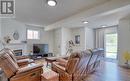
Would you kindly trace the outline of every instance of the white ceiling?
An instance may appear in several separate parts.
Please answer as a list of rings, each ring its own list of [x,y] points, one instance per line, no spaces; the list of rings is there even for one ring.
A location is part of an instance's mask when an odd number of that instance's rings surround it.
[[[57,0],[57,6],[53,7],[49,7],[46,3],[46,0],[15,0],[16,6],[16,20],[18,20],[27,24],[40,25],[46,26],[61,20],[67,17],[73,16],[72,15],[82,11],[96,6],[104,3],[110,0]]]
[[[84,27],[97,28],[101,27],[101,25],[111,26],[113,25],[117,25],[120,19],[124,17],[129,14],[130,14],[130,0],[57,0],[57,6],[53,7],[51,7],[46,4],[46,0],[15,0],[16,6],[16,20],[20,21],[25,23],[25,24],[38,26],[41,27],[45,27],[46,30],[53,29],[59,27],[67,27],[71,28],[78,27]],[[89,21],[89,23],[87,24],[83,24],[82,21],[84,20]]]
[[[127,7],[114,12],[100,16],[94,17],[90,19],[89,18],[90,24],[86,25],[87,27],[94,28],[99,28],[103,25],[109,26],[118,25],[119,24],[119,20],[130,14],[130,6],[127,6]]]
[[[49,30],[60,27],[67,27],[71,28],[80,27],[85,27],[96,28],[100,28],[102,24],[103,25],[109,26],[118,25],[119,20],[124,17],[128,15],[130,15],[130,0],[112,0],[110,1],[109,1],[105,3],[89,9],[79,13],[68,18],[66,18],[53,24],[49,25],[45,27],[45,30]],[[83,24],[82,21],[87,21],[90,23],[86,24]]]
[[[79,20],[72,21],[70,25],[69,23],[64,26],[72,28],[77,27],[82,27],[86,26],[84,27],[95,28],[101,28],[102,25],[109,26],[118,25],[119,24],[119,20],[123,18],[128,15],[130,15],[130,5],[128,6],[115,11],[106,13],[101,15],[102,16],[97,15],[99,16],[90,17],[85,19],[89,22],[88,24],[84,24]]]

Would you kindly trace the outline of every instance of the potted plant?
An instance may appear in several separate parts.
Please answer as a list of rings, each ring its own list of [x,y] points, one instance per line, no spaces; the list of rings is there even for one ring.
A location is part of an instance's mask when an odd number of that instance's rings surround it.
[[[127,50],[123,55],[124,58],[126,62],[125,63],[127,68],[130,68],[130,63],[129,65],[130,58],[130,54]]]

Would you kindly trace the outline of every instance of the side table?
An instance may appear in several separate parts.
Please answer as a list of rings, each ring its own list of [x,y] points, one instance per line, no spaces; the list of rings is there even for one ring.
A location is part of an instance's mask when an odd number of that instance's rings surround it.
[[[41,73],[41,81],[59,81],[59,74],[55,72],[50,69],[47,68],[46,70],[48,71],[44,71],[42,75]]]

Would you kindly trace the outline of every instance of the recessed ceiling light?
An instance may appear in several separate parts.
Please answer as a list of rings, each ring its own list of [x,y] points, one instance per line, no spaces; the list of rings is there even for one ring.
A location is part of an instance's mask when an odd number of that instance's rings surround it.
[[[50,6],[56,6],[57,3],[56,0],[47,0],[47,4]]]
[[[106,25],[102,25],[101,27],[108,27]]]
[[[87,24],[89,22],[87,21],[83,21],[84,24]]]

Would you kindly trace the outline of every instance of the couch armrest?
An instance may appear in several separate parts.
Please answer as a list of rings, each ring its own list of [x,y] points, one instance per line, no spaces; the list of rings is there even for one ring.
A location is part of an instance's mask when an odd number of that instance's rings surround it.
[[[34,64],[34,63],[26,67],[22,68],[19,69],[14,76],[10,78],[10,81],[41,81],[41,75],[43,71],[42,67],[44,66],[40,64]]]
[[[59,73],[60,77],[59,76],[60,81],[72,81],[72,75],[67,73],[65,67],[62,66],[57,63],[59,62],[53,62],[52,65],[52,70],[58,73]]]
[[[15,56],[17,60],[25,59],[29,59],[29,56]]]
[[[66,63],[69,61],[61,58],[59,58],[55,60],[58,62],[61,62]]]
[[[30,59],[20,59],[22,60],[18,60],[17,62],[19,66],[27,65],[31,63],[34,63],[34,60]]]
[[[44,65],[40,64],[30,63],[32,64],[28,64],[28,66],[24,67],[19,69],[16,74],[24,73],[37,68],[42,68],[43,66]]]
[[[52,65],[52,70],[56,72],[61,73],[62,71],[62,73],[66,71],[65,67],[60,65],[59,66],[59,62],[53,62]]]
[[[55,61],[58,62],[58,64],[64,67],[66,67],[68,60],[67,60],[60,58]]]

